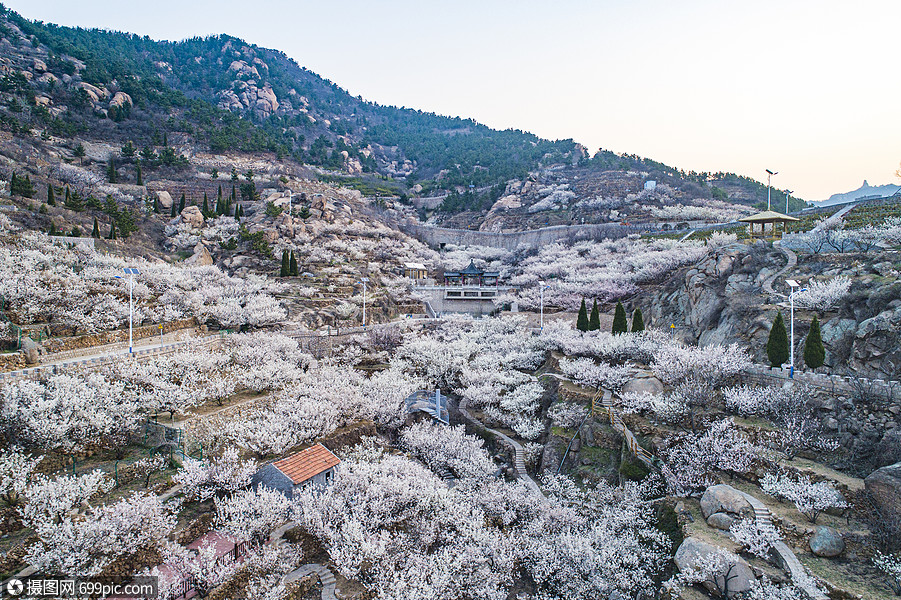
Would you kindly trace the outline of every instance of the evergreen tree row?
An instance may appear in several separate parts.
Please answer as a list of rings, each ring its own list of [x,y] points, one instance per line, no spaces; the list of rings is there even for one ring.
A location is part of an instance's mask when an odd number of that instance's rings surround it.
[[[283,250],[280,273],[280,277],[297,276],[298,274],[298,265],[295,256],[294,251]]]
[[[585,300],[583,297],[577,319],[577,329],[580,331],[592,331],[600,329],[600,324],[598,304],[596,299],[594,300],[591,312],[589,317]],[[618,302],[616,306],[612,328],[612,333],[615,334],[625,333],[629,331],[627,317],[622,303]],[[633,311],[632,324],[632,332],[637,332],[644,331],[645,327],[641,310],[637,308]]]

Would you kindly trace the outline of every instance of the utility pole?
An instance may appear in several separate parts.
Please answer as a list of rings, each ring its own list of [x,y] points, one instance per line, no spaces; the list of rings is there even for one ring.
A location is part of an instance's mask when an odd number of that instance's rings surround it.
[[[123,270],[126,275],[128,275],[129,289],[129,354],[133,354],[133,298],[134,276],[139,274],[139,270],[136,268],[124,268]],[[120,276],[116,276],[116,278],[123,278]]]
[[[786,199],[786,203],[785,214],[788,215],[789,209],[789,198],[791,193],[794,193],[790,190],[785,190]]]
[[[366,297],[367,283],[370,279],[368,277],[364,277],[360,279],[363,286],[363,303],[362,320],[362,324],[364,328],[366,325]]]

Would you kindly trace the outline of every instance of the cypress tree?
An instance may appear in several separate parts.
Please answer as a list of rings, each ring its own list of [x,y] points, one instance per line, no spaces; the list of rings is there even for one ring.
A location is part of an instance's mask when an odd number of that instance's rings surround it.
[[[114,157],[110,156],[108,160],[107,171],[107,175],[109,183],[117,183],[118,178],[117,169],[116,171],[115,161]]]
[[[115,240],[116,238],[116,230],[115,221],[112,221],[110,227],[110,231],[109,235],[107,239],[111,240]]]
[[[578,314],[577,321],[577,329],[580,331],[588,331],[589,327],[589,323],[587,310],[584,297],[581,304]]]
[[[771,329],[766,347],[766,351],[772,367],[779,367],[789,359],[789,343],[783,318],[780,310],[775,319]]]
[[[176,217],[178,213],[177,204],[174,199],[170,208],[170,216],[172,217]]]
[[[612,333],[616,335],[617,334],[626,333],[628,330],[628,322],[624,307],[621,302],[618,302],[616,306],[612,327]]]
[[[233,183],[231,195],[231,200],[232,202],[236,201],[236,188],[234,184]]]
[[[17,176],[15,172],[13,172],[10,179],[10,184],[9,189],[11,195],[15,195],[18,188],[18,183]]]
[[[824,364],[825,356],[825,350],[821,335],[820,326],[817,317],[814,315],[805,344],[804,351],[804,360],[806,365],[812,369],[816,369]]]
[[[239,203],[236,207],[234,217],[236,221],[240,222],[241,213],[242,213],[241,205]]]
[[[56,206],[55,196],[52,184],[48,183],[47,198],[47,203],[51,206]]]
[[[186,200],[185,195],[183,192],[179,201],[178,214],[179,214],[184,210],[186,205]]]
[[[210,213],[209,210],[209,205],[207,195],[205,191],[204,194],[204,198],[203,203],[202,212],[205,217],[208,217]]]
[[[221,183],[218,187],[217,198],[217,204],[222,201],[222,188]]]
[[[48,234],[48,235],[52,236],[57,235],[58,231],[57,233],[55,225],[56,224],[51,221],[50,228]]]
[[[136,185],[141,186],[143,186],[142,169],[139,163],[136,168]]]
[[[289,255],[287,250],[283,250],[281,265],[280,273],[280,277],[287,277],[289,273]]]
[[[156,214],[160,213],[160,204],[158,198],[154,197],[154,205],[153,210]]]
[[[65,189],[65,200],[63,204],[68,205],[70,201],[70,191],[68,185],[67,185]]]
[[[596,299],[594,299],[592,308],[589,319],[588,330],[592,331],[599,330],[600,328],[599,312]]]
[[[633,313],[632,322],[632,332],[640,332],[645,330],[645,326],[643,321],[643,317],[642,313],[640,309],[636,307]]]
[[[298,276],[298,266],[293,249],[290,253],[289,266],[289,275],[294,276]]]
[[[98,220],[95,216],[93,222],[93,227],[91,236],[96,239],[97,239],[101,238],[100,233]]]

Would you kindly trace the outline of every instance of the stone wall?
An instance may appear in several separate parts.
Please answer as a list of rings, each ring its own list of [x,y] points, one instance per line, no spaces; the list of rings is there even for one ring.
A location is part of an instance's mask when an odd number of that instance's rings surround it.
[[[631,225],[609,224],[593,224],[549,227],[532,230],[513,232],[495,232],[442,228],[410,224],[401,226],[404,231],[431,246],[438,247],[444,244],[463,245],[475,245],[514,250],[520,247],[533,248],[556,242],[585,239],[620,238],[635,233],[642,233],[657,229],[658,223]]]
[[[104,345],[128,340],[128,328],[65,338],[51,338],[42,343],[43,353],[49,354],[78,349]],[[194,318],[163,323],[163,333],[167,334],[177,330],[195,327],[197,326],[196,320]],[[133,339],[139,339],[161,335],[157,324],[133,328]]]
[[[12,353],[10,354],[0,354],[0,372],[5,372],[17,370],[25,368],[27,366],[25,356],[20,353]]]
[[[811,373],[800,373],[796,371],[794,379],[797,383],[809,385],[822,392],[817,398],[818,416],[826,432],[836,436],[843,450],[851,455],[858,466],[873,469],[901,461],[901,382],[863,379],[855,380],[845,377]],[[788,370],[776,369],[769,370],[764,367],[753,367],[741,375],[742,383],[782,387],[788,380]]]

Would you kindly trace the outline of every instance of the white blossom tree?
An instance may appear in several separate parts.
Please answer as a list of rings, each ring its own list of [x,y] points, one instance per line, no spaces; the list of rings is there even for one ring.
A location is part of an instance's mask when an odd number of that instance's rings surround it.
[[[797,509],[812,523],[816,523],[817,518],[821,512],[834,508],[844,508],[848,506],[842,495],[829,484],[825,482],[814,483],[806,476],[793,477],[787,474],[766,473],[761,482],[762,489],[768,494],[794,503]]]

